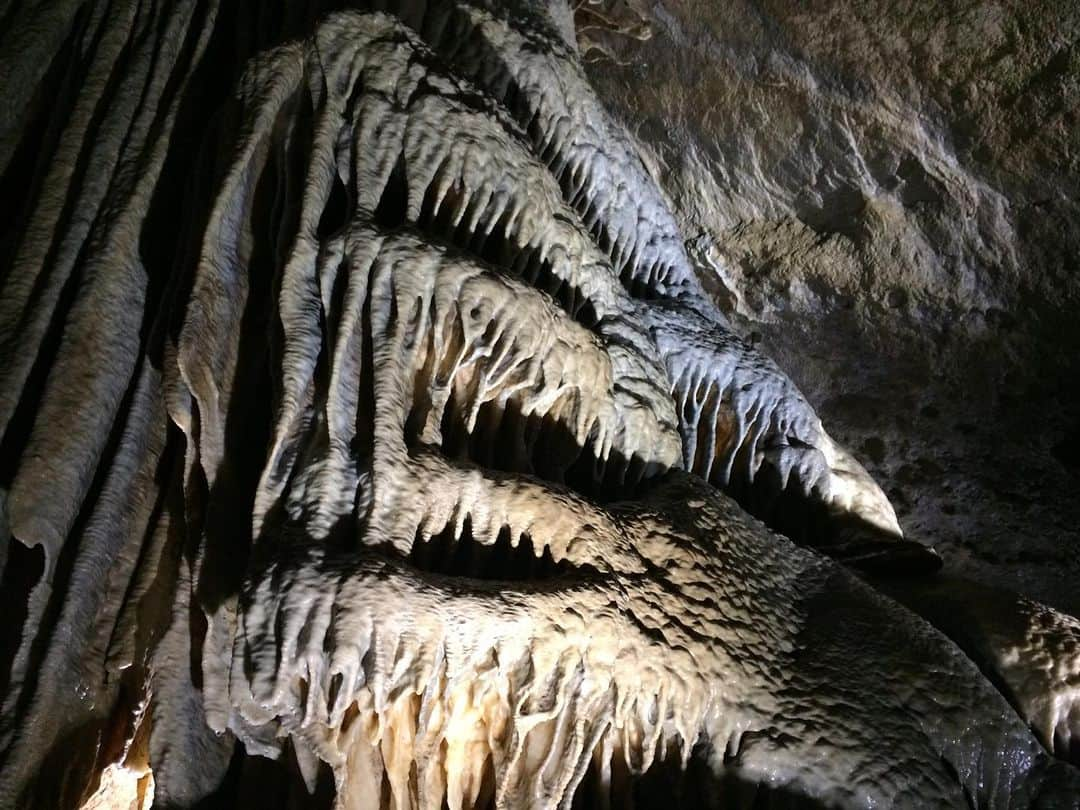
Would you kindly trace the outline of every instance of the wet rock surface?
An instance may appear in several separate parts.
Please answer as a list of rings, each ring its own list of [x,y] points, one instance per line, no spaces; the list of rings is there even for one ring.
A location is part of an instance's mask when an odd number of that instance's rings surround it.
[[[891,496],[908,536],[935,544],[952,572],[1021,591],[1073,614],[1080,613],[1080,413],[1077,406],[1080,331],[1080,7],[1070,4],[781,3],[666,0],[633,7],[652,31],[651,39],[591,31],[590,76],[605,102],[643,144],[646,160],[672,199],[693,254],[733,322],[790,373],[838,439],[854,450]]]

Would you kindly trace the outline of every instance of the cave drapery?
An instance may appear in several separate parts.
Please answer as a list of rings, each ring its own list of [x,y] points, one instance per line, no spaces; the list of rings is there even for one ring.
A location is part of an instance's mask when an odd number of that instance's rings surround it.
[[[0,251],[0,545],[5,612],[0,804],[21,807],[265,806],[536,807],[672,802],[688,806],[1080,806],[1080,622],[1022,595],[935,573],[941,560],[931,547],[905,536],[888,497],[856,458],[831,436],[790,377],[733,327],[636,142],[594,94],[580,61],[573,11],[559,3],[422,2],[370,9],[331,4],[103,3],[14,4],[0,12],[0,165],[5,225]]]

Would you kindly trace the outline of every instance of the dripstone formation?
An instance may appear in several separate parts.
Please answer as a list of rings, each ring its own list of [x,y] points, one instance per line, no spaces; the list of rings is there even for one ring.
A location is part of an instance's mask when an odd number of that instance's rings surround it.
[[[6,9],[0,43],[0,162],[6,220],[0,280],[0,536],[4,607],[0,805],[16,807],[700,807],[1080,807],[1080,622],[1025,598],[935,576],[936,552],[905,537],[887,497],[853,456],[831,439],[806,399],[778,367],[735,333],[710,296],[665,200],[628,136],[593,95],[577,57],[570,10],[559,3],[435,2],[376,9],[219,7],[214,3],[73,3]]]

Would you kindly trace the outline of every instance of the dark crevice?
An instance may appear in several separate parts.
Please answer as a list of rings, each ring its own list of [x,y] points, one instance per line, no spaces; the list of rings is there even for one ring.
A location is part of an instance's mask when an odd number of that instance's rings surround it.
[[[471,517],[466,514],[459,533],[454,519],[426,541],[418,529],[409,558],[412,564],[422,570],[447,576],[506,581],[524,581],[547,580],[580,572],[579,568],[564,561],[556,562],[547,546],[538,552],[528,532],[517,534],[507,525],[502,526],[494,542],[490,544],[482,543],[474,536]]]
[[[473,429],[467,430],[468,412],[465,403],[473,401],[468,393],[454,390],[443,409],[440,425],[441,444],[436,448],[449,459],[468,461],[490,470],[531,476],[549,483],[564,486],[597,503],[607,503],[637,497],[642,492],[647,471],[652,478],[659,470],[647,470],[647,462],[636,454],[628,458],[616,451],[610,451],[605,461],[598,447],[599,439],[595,425],[582,445],[565,424],[549,413],[522,413],[520,401],[512,397],[505,402],[487,401],[479,407]],[[413,449],[422,446],[420,433],[433,404],[423,398],[415,404],[406,421],[406,443]]]
[[[335,790],[332,769],[320,760],[314,793],[309,793],[291,742],[285,743],[282,755],[275,759],[257,755],[245,749],[243,742],[238,740],[221,783],[213,794],[193,804],[155,801],[154,808],[162,806],[163,810],[179,810],[183,807],[192,807],[196,810],[224,810],[228,808],[295,808],[302,807],[306,810],[329,810],[334,804]]]
[[[729,481],[725,487],[715,466],[709,483],[724,490],[748,512],[771,528],[799,543],[815,545],[827,539],[829,528],[829,517],[826,507],[820,499],[804,494],[804,485],[797,470],[792,470],[785,488],[779,470],[768,464],[763,464],[752,480],[747,473],[747,464],[740,464],[737,458]]]
[[[763,464],[751,480],[746,473],[747,464],[737,459],[731,479],[725,486],[716,470],[708,481],[735,499],[740,506],[771,529],[802,545],[812,547],[849,566],[866,572],[902,575],[933,572],[941,566],[941,559],[930,549],[917,542],[895,536],[851,513],[837,514],[830,512],[823,493],[813,484],[802,481],[797,469],[791,470],[785,487],[779,469],[768,463]]]
[[[567,471],[565,477],[566,485],[600,503],[607,503],[640,497],[647,463],[636,453],[629,458],[612,450],[605,461],[595,446],[596,438],[591,434],[577,458]]]
[[[405,157],[403,152],[399,156],[383,190],[374,214],[374,221],[379,225],[385,228],[397,228],[406,222],[407,218],[408,190]]]
[[[335,170],[330,191],[316,231],[317,237],[321,240],[337,234],[342,230],[351,218],[351,205],[345,185],[339,174]]]
[[[771,452],[779,449],[817,455],[816,449],[792,436],[773,435],[771,440],[752,441],[750,433],[757,428],[752,424],[737,448],[731,450],[729,443],[737,427],[733,407],[713,380],[699,397],[680,389],[674,393],[675,401],[684,403],[679,412],[681,435],[692,427],[697,434],[697,442],[687,470],[704,478],[716,488],[727,493],[745,510],[773,530],[801,545],[813,547],[852,567],[867,571],[890,570],[899,574],[934,571],[941,565],[940,558],[922,544],[897,537],[851,513],[838,514],[831,511],[821,488],[821,476],[812,471],[826,464],[823,457],[810,466],[809,477],[805,479],[798,466],[791,467],[785,483],[780,470],[770,459]],[[750,472],[756,463],[754,452],[765,455],[755,473]],[[731,452],[730,477],[725,477]],[[710,453],[714,459],[709,469]],[[710,419],[716,422],[710,430]]]
[[[364,297],[361,313],[361,326],[358,339],[362,340],[359,389],[353,443],[350,449],[354,457],[360,459],[370,459],[374,452],[374,439],[371,428],[375,423],[375,396],[374,349],[371,307],[371,296]],[[357,497],[361,496],[358,489]]]
[[[515,119],[520,120],[525,116],[529,114],[527,103],[521,90],[519,85],[512,77],[508,75],[505,82],[506,86],[502,94],[502,105]]]
[[[1076,476],[1080,477],[1080,425],[1078,425],[1051,448],[1051,454],[1067,471]]]
[[[0,542],[10,543],[6,563],[0,583],[0,609],[4,618],[0,631],[0,659],[7,663],[0,669],[0,694],[7,694],[16,654],[23,641],[23,634],[35,630],[25,626],[29,611],[31,594],[45,573],[45,553],[41,546],[29,547],[16,539],[0,537]]]
[[[610,762],[610,773],[602,779],[595,762],[591,764],[575,793],[571,807],[576,810],[598,807],[634,806],[644,808],[666,808],[670,810],[696,810],[701,807],[720,810],[821,810],[832,805],[808,796],[794,786],[772,785],[763,782],[756,775],[743,773],[737,766],[728,765],[719,770],[714,766],[715,756],[711,744],[698,742],[684,765],[676,749],[672,748],[663,756],[658,755],[649,768],[642,773],[631,771],[623,756],[614,756]]]

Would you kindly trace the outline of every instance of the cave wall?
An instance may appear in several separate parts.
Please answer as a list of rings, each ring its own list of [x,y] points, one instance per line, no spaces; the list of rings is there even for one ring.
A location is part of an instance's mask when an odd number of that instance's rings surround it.
[[[1080,420],[1077,408],[1080,286],[1080,6],[1074,3],[784,2],[663,0],[615,9],[640,21],[633,37],[593,27],[589,74],[601,96],[646,147],[652,167],[673,200],[694,253],[714,282],[717,297],[741,331],[759,341],[801,387],[825,420],[883,482],[909,535],[937,546],[950,569],[1035,596],[1074,614],[1080,611],[1080,497]]]

